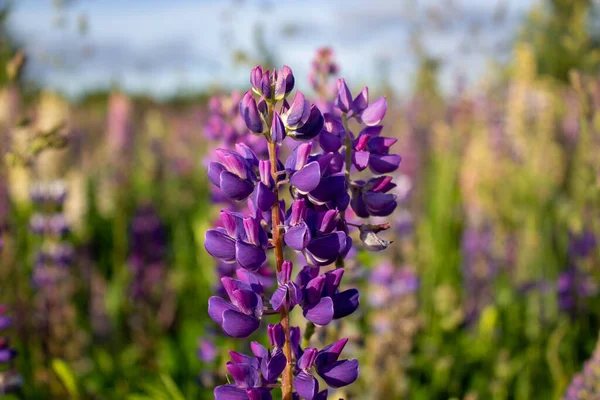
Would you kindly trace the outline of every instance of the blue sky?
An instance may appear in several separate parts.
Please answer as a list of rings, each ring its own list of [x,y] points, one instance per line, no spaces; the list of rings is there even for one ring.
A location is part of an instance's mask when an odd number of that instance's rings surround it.
[[[325,45],[333,47],[340,62],[343,76],[356,86],[368,82],[378,82],[381,66],[385,61],[395,88],[402,90],[409,88],[414,76],[416,57],[411,46],[411,38],[417,30],[427,51],[443,59],[442,84],[447,89],[451,87],[457,74],[465,75],[470,83],[480,79],[488,59],[505,54],[519,24],[535,0],[335,0],[323,1],[259,0],[78,0],[61,14],[65,22],[61,28],[56,23],[59,13],[52,7],[52,0],[17,0],[8,25],[31,57],[30,77],[76,96],[87,89],[117,84],[128,90],[164,96],[186,89],[200,89],[215,86],[241,86],[248,80],[248,66],[236,66],[233,61],[232,48],[255,53],[254,31],[260,23],[267,42],[279,62],[289,64],[302,83],[308,72],[310,61],[316,48]],[[90,28],[85,36],[78,33],[77,22],[80,15],[86,15]],[[494,22],[500,14],[505,14],[501,23]]]

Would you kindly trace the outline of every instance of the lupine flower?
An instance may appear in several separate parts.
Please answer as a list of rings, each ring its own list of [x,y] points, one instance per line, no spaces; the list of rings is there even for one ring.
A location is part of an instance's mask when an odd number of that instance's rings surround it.
[[[493,256],[492,251],[493,238],[491,228],[485,227],[469,227],[463,232],[462,245],[462,269],[464,284],[468,295],[465,301],[465,313],[467,321],[474,321],[479,315],[482,309],[492,300],[493,284],[496,274],[496,263]]]
[[[395,170],[401,159],[389,153],[394,140],[378,136],[381,129],[378,125],[386,112],[387,104],[384,97],[369,105],[367,87],[352,101],[342,80],[339,86],[338,109],[327,118],[298,90],[290,103],[286,98],[291,92],[294,82],[290,68],[271,72],[257,66],[251,73],[251,88],[240,101],[240,114],[249,130],[262,135],[268,143],[269,160],[260,160],[250,148],[236,143],[236,150],[218,150],[219,162],[210,163],[208,179],[232,200],[247,200],[250,215],[225,210],[221,212],[221,226],[207,231],[204,244],[208,253],[222,262],[243,267],[236,271],[237,278],[221,277],[228,299],[214,296],[209,299],[209,314],[227,335],[238,338],[247,337],[259,328],[263,314],[281,313],[281,324],[268,326],[268,334],[272,349],[268,350],[258,343],[252,343],[254,358],[230,351],[232,361],[226,365],[236,383],[217,387],[214,392],[217,399],[269,399],[271,390],[281,374],[284,398],[326,399],[327,390],[319,391],[317,380],[312,375],[312,368],[332,388],[342,387],[355,381],[358,376],[358,361],[337,359],[347,339],[335,343],[320,351],[300,348],[300,329],[289,326],[289,312],[299,304],[307,320],[321,326],[353,313],[360,303],[357,289],[339,291],[344,268],[320,274],[319,267],[335,263],[338,268],[352,247],[349,229],[346,212],[351,200],[349,187],[356,204],[363,212],[359,217],[390,215],[397,203],[395,195],[388,193],[394,186],[389,177],[383,176],[356,182],[349,179],[351,165],[345,163],[347,152],[368,152],[367,165],[377,174]],[[269,249],[275,250],[278,287],[269,299],[256,272],[266,263]],[[291,281],[292,263],[284,260],[284,245],[302,254],[308,265]],[[389,243],[378,237],[378,246],[371,235],[388,228],[388,224],[365,225],[367,249],[382,250],[379,245]],[[305,142],[295,147],[283,166],[279,158],[279,148],[288,137]],[[363,131],[353,146],[354,136],[344,128],[349,117],[374,128]],[[288,209],[279,195],[287,184],[293,201]],[[320,153],[312,154],[318,134],[326,131]],[[296,369],[291,368],[293,358],[290,349],[298,361]]]
[[[305,141],[313,139],[320,133],[324,123],[324,117],[316,106],[311,104],[299,90],[292,103],[285,112],[281,114],[281,120],[288,131],[288,135],[297,140]]]
[[[398,168],[402,159],[399,155],[393,154],[389,154],[391,146],[397,142],[397,139],[393,138],[379,136],[382,128],[381,126],[375,126],[371,127],[367,127],[360,132],[353,145],[354,151],[352,155],[353,164],[360,172],[368,167],[374,174],[385,174],[393,172]]]
[[[350,117],[355,117],[360,122],[368,126],[374,126],[379,124],[384,117],[387,111],[387,102],[385,98],[381,97],[369,105],[368,87],[363,88],[353,101],[352,96],[350,91],[346,84],[344,79],[339,79],[337,84],[338,86],[338,94],[335,103],[336,107],[342,112],[347,114]]]
[[[308,320],[319,326],[327,325],[334,319],[338,319],[343,318],[353,313],[359,307],[359,293],[357,289],[349,289],[340,293],[338,290],[342,277],[344,273],[344,269],[340,268],[318,276],[318,269],[306,265],[296,278],[296,283],[302,290],[302,298],[301,305],[303,309],[304,317]]]
[[[304,350],[302,355],[298,360],[297,367],[300,371],[294,380],[294,385],[298,394],[303,398],[309,400],[326,398],[326,393],[319,392],[319,384],[316,378],[312,374],[311,370],[314,368],[316,373],[330,386],[334,388],[339,388],[351,384],[358,378],[359,368],[357,360],[339,360],[339,357],[348,340],[349,339],[342,339],[328,346],[319,351],[314,348],[308,348]]]
[[[128,265],[133,275],[130,284],[130,292],[134,301],[152,304],[164,295],[164,283],[166,263],[166,234],[165,227],[160,218],[152,207],[147,205],[139,208],[132,219],[130,230],[130,253],[128,261]]]
[[[1,368],[5,366],[11,367],[13,361],[17,355],[17,352],[10,345],[9,338],[0,336],[0,394],[4,394],[13,392],[19,388],[22,384],[22,378],[14,369]],[[12,319],[6,315],[7,309],[4,305],[0,305],[0,332],[6,331],[11,327]]]
[[[277,289],[274,293],[271,299],[271,303],[274,309],[278,312],[283,307],[289,311],[302,300],[302,292],[300,287],[296,283],[291,281],[291,274],[293,265],[291,261],[284,261],[281,272],[278,276],[279,285]]]
[[[393,303],[399,298],[407,294],[413,293],[417,291],[419,287],[419,279],[411,268],[405,267],[396,269],[390,261],[385,261],[380,263],[374,268],[369,277],[369,282],[374,289],[370,292],[369,301],[373,307],[382,307]]]
[[[209,316],[218,324],[222,327],[224,332],[231,337],[240,338],[248,337],[252,333],[258,328],[263,312],[263,303],[261,297],[254,291],[252,286],[240,280],[225,277],[221,280],[230,300],[230,302],[216,296],[209,298]]]
[[[256,178],[253,167],[246,158],[233,150],[217,149],[216,153],[220,161],[219,163],[215,162],[211,162],[209,168],[208,177],[213,184],[222,190],[227,197],[233,200],[239,201],[244,200],[250,196],[254,190],[254,186]]]
[[[255,272],[266,260],[266,251],[268,239],[266,234],[255,217],[248,217],[244,218],[241,214],[223,210],[221,216],[224,228],[218,228],[207,231],[204,245],[209,254],[222,261],[228,263],[237,262],[241,267]]]
[[[570,384],[562,398],[564,400],[581,400],[596,399],[600,397],[600,345],[597,345],[591,358],[585,362],[581,373],[575,375],[572,379]]]
[[[211,363],[217,358],[218,351],[213,341],[206,338],[199,339],[197,355],[200,360],[206,363]]]
[[[355,181],[355,185],[352,189],[352,199],[351,204],[352,208],[358,217],[365,218],[372,216],[388,216],[394,211],[397,206],[397,196],[388,192],[397,186],[392,181],[392,176],[381,176],[383,177],[373,178],[366,182],[361,180]]]
[[[304,253],[307,261],[313,265],[318,266],[327,265],[333,262],[339,257],[344,255],[348,252],[352,245],[352,240],[345,232],[337,230],[339,213],[337,210],[330,210],[322,212],[317,212],[307,208],[305,200],[299,199],[294,202],[290,212],[286,220],[286,228],[285,243],[293,249]]]

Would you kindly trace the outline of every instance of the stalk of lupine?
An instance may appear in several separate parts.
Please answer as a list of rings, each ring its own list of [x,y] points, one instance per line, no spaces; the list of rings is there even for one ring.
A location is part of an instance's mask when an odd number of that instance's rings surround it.
[[[370,362],[363,378],[374,383],[371,389],[375,394],[375,398],[401,398],[406,397],[408,389],[408,379],[406,371],[411,362],[411,353],[418,326],[418,319],[417,314],[418,308],[417,293],[419,286],[419,280],[413,269],[408,266],[397,268],[389,261],[381,261],[371,272],[369,279],[369,301],[373,310],[368,313],[368,320],[373,334],[368,335],[366,342],[366,355]]]
[[[311,64],[311,70],[309,73],[309,81],[317,95],[316,103],[322,112],[333,112],[333,100],[336,92],[331,80],[339,73],[339,67],[334,58],[332,49],[328,47],[324,47],[317,50]]]
[[[76,310],[73,303],[75,284],[72,267],[74,259],[74,251],[72,246],[65,236],[70,232],[69,225],[63,212],[63,207],[67,192],[64,182],[60,180],[53,181],[40,181],[33,184],[30,190],[30,197],[37,211],[31,216],[30,225],[32,232],[39,238],[39,248],[35,260],[33,275],[33,281],[38,291],[36,295],[36,323],[41,334],[45,356],[49,358],[58,357],[69,360],[73,360],[78,358],[85,339],[82,334],[77,328]]]
[[[564,400],[584,400],[600,398],[600,342],[598,343],[590,359],[586,361],[581,372],[575,375],[572,379],[562,398]]]
[[[129,285],[129,291],[132,310],[129,320],[130,326],[136,337],[143,347],[147,359],[151,359],[155,345],[152,333],[170,326],[174,317],[174,299],[167,283],[166,242],[167,238],[165,226],[152,206],[143,204],[136,212],[131,222],[130,229],[130,254],[128,260],[128,265],[132,276]]]
[[[463,233],[462,244],[462,270],[464,286],[466,290],[467,294],[465,301],[465,317],[468,323],[475,321],[484,307],[492,300],[493,290],[493,285],[496,273],[495,261],[492,252],[492,232],[490,227],[476,227],[472,226],[467,228]]]
[[[13,361],[17,355],[17,352],[11,347],[9,338],[5,336],[0,336],[0,395],[17,391],[22,384],[22,378],[13,367]],[[0,333],[1,333],[11,328],[12,320],[7,314],[7,308],[0,304]]]
[[[572,315],[585,306],[585,299],[597,293],[598,287],[590,275],[582,268],[582,264],[596,247],[596,239],[593,233],[589,231],[585,231],[577,235],[571,233],[569,239],[568,260],[569,266],[559,275],[556,286],[558,301],[560,309]]]
[[[251,74],[252,91],[246,92],[240,104],[240,113],[250,131],[263,136],[268,143],[269,160],[260,160],[248,146],[236,146],[236,150],[219,150],[219,162],[209,166],[209,180],[235,201],[249,200],[250,216],[226,210],[221,212],[222,226],[208,231],[205,238],[205,247],[209,253],[222,262],[236,264],[239,268],[236,273],[238,279],[222,277],[228,299],[213,296],[209,301],[209,315],[230,336],[242,338],[252,334],[266,316],[279,313],[282,334],[274,352],[263,351],[257,344],[252,347],[261,359],[258,363],[236,353],[228,368],[237,384],[216,388],[216,399],[249,398],[271,398],[270,391],[276,384],[280,373],[283,399],[289,400],[298,395],[306,399],[322,398],[324,392],[308,391],[306,383],[315,389],[316,381],[308,375],[313,365],[330,386],[339,387],[353,382],[358,374],[358,362],[338,362],[337,358],[344,344],[333,344],[334,351],[329,348],[300,360],[302,353],[299,347],[299,330],[289,327],[289,314],[296,305],[302,306],[306,318],[321,326],[350,314],[359,306],[357,290],[338,291],[344,270],[319,275],[318,267],[330,264],[347,254],[352,243],[344,228],[346,223],[339,215],[349,206],[348,183],[337,156],[329,151],[311,155],[311,143],[323,129],[324,119],[319,110],[307,100],[301,92],[297,92],[291,104],[285,99],[293,87],[294,79],[289,68],[271,72],[258,67]],[[279,289],[269,298],[255,273],[268,259],[268,251],[273,249]],[[292,263],[283,259],[285,245],[303,254],[309,263],[292,282]],[[284,165],[279,158],[279,147],[288,136],[303,142],[292,153]],[[287,211],[280,187],[288,185],[293,202]],[[296,394],[293,390],[294,380],[300,385]],[[259,96],[258,102],[252,93]]]

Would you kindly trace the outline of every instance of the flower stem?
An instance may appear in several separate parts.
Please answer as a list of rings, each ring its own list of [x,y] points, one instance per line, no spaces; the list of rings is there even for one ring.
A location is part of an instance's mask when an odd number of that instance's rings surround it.
[[[342,118],[344,127],[345,135],[344,141],[345,151],[345,176],[347,185],[350,186],[350,176],[352,161],[352,141],[350,136],[350,132],[348,126],[348,119],[346,114],[342,114]],[[344,268],[345,264],[344,258],[343,256],[339,256],[336,261],[336,268]],[[340,211],[340,218],[344,221],[344,225],[346,225],[345,214],[345,210]]]
[[[282,384],[282,400],[292,400],[293,388],[293,362],[290,341],[290,327],[289,312],[284,306],[281,311],[281,324],[285,333],[285,338],[284,353],[287,360],[287,365],[283,373]],[[275,184],[273,189],[276,200],[272,208],[272,237],[275,248],[276,271],[281,272],[284,259],[283,250],[283,237],[281,229],[281,224],[279,202],[279,194],[278,185]],[[269,158],[271,165],[271,174],[275,183],[277,182],[278,175],[277,144],[269,140],[268,146]],[[273,117],[273,104],[269,104],[269,125]]]

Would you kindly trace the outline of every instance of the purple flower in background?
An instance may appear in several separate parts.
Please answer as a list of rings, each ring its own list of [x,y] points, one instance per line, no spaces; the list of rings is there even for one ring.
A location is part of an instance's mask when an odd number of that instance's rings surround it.
[[[591,277],[584,273],[579,271],[576,267],[571,267],[560,273],[556,286],[559,306],[562,311],[573,312],[583,306],[582,301],[587,298],[592,296],[597,293],[597,286]]]
[[[578,235],[574,234],[569,235],[570,240],[569,245],[569,256],[576,259],[586,258],[595,249],[597,244],[595,235],[590,231],[584,231]]]
[[[7,366],[11,369],[7,369],[0,370],[0,394],[10,393],[16,391],[22,384],[22,378],[16,371],[11,368],[13,361],[17,355],[17,352],[10,345],[9,337],[0,336],[0,367]],[[12,324],[12,319],[6,315],[7,309],[4,305],[0,305],[0,333],[9,329]]]
[[[151,206],[146,205],[139,208],[136,212],[132,220],[130,228],[130,252],[128,264],[133,275],[130,285],[130,292],[133,298],[138,300],[151,301],[151,297],[155,294],[159,295],[161,291],[159,287],[164,283],[164,278],[166,263],[166,233],[165,228],[160,218]]]
[[[493,291],[493,285],[497,270],[492,251],[493,239],[491,228],[487,226],[481,227],[469,227],[463,232],[462,243],[462,269],[464,286],[468,295],[466,296],[465,305],[465,313],[467,321],[474,321],[478,316],[481,310],[492,301]]]
[[[410,293],[414,293],[418,290],[420,283],[419,279],[411,267],[407,267],[395,268],[390,261],[386,260],[379,263],[371,272],[369,279],[369,283],[374,289],[370,291],[369,300],[372,306],[377,307],[383,307],[387,305],[392,304],[398,299]]]
[[[581,372],[575,375],[572,379],[562,398],[564,400],[579,400],[596,399],[600,398],[600,385],[598,384],[600,381],[600,344],[597,344],[593,354],[585,363]]]

